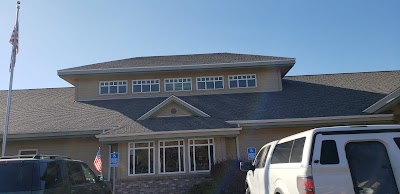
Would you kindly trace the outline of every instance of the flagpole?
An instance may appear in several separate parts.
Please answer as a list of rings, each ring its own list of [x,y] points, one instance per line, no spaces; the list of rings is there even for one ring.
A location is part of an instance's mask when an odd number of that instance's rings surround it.
[[[3,133],[2,152],[1,156],[3,157],[5,155],[6,145],[8,130],[9,122],[9,118],[11,102],[12,88],[13,78],[14,68],[16,60],[16,52],[17,37],[14,37],[12,51],[10,63],[10,77],[8,94],[7,99],[7,105],[5,119],[5,124]],[[18,33],[19,30],[18,19],[19,15],[20,3],[21,2],[17,1],[17,16],[15,26],[16,33]],[[18,34],[16,35],[19,36]]]

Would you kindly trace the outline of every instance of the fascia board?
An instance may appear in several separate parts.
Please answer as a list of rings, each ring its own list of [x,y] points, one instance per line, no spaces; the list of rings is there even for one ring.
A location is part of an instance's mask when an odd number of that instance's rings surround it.
[[[56,131],[48,132],[41,132],[29,133],[9,134],[7,135],[7,139],[11,140],[18,139],[22,139],[26,140],[33,139],[44,139],[65,138],[69,138],[73,137],[75,138],[92,136],[93,137],[102,133],[106,130],[110,130],[108,129],[107,129],[85,130],[81,130],[77,130],[65,132],[66,131],[60,132],[54,132]]]
[[[290,59],[286,60],[277,60],[261,61],[245,62],[229,63],[207,64],[195,64],[168,66],[155,66],[137,67],[115,68],[92,69],[84,70],[57,70],[58,76],[73,75],[101,74],[114,73],[121,73],[144,72],[151,72],[164,71],[187,70],[194,70],[209,69],[226,68],[230,68],[235,67],[233,68],[247,67],[270,66],[272,67],[277,66],[293,66],[295,63],[295,59]]]
[[[302,118],[280,119],[255,120],[244,120],[226,121],[230,124],[235,124],[241,127],[250,126],[269,126],[290,125],[294,125],[317,124],[331,124],[347,122],[368,121],[389,121],[393,120],[394,114],[381,114],[379,115],[363,115],[345,116],[323,117]]]
[[[103,138],[122,137],[127,137],[131,138],[131,137],[150,136],[155,136],[157,137],[161,135],[174,135],[185,134],[202,133],[206,133],[221,132],[226,133],[234,131],[239,131],[243,128],[222,128],[220,129],[207,129],[187,130],[174,131],[160,132],[156,132],[138,133],[134,133],[114,134],[107,134],[101,135],[103,134],[97,135],[96,134],[96,138]]]
[[[399,101],[400,101],[400,87],[389,94],[366,109],[362,111],[364,112],[369,113],[379,113],[385,109],[387,107]]]

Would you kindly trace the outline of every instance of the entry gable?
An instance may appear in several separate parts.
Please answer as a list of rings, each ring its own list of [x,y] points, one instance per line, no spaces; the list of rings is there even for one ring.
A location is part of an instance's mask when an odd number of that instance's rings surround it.
[[[145,120],[149,118],[158,117],[172,117],[191,116],[210,117],[209,115],[188,103],[177,97],[173,95],[168,98],[137,119],[140,120]]]

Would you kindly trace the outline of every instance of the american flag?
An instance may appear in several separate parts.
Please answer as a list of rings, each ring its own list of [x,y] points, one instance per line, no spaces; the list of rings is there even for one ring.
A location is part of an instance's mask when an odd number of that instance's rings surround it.
[[[17,21],[14,27],[11,37],[9,41],[10,44],[14,45],[14,38],[15,40],[15,49],[16,53],[18,53],[19,47],[19,37],[18,39],[19,33],[19,26],[18,21]]]
[[[93,163],[97,171],[102,172],[102,163],[101,158],[100,147],[97,153]]]

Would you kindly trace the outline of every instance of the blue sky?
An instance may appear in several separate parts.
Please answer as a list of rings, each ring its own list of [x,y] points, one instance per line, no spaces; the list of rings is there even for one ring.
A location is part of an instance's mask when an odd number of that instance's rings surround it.
[[[171,55],[225,52],[292,57],[298,59],[295,66],[288,75],[330,74],[337,73],[400,70],[400,0],[279,0],[269,1],[205,0],[199,1],[167,0],[124,1],[94,0],[21,0],[20,19],[20,52],[17,56],[17,62],[15,70],[13,89],[25,89],[68,87],[72,86],[57,76],[57,70],[101,62],[141,56]],[[11,46],[8,42],[15,22],[16,0],[1,0],[0,8],[0,90],[7,90],[9,82],[9,66]]]

